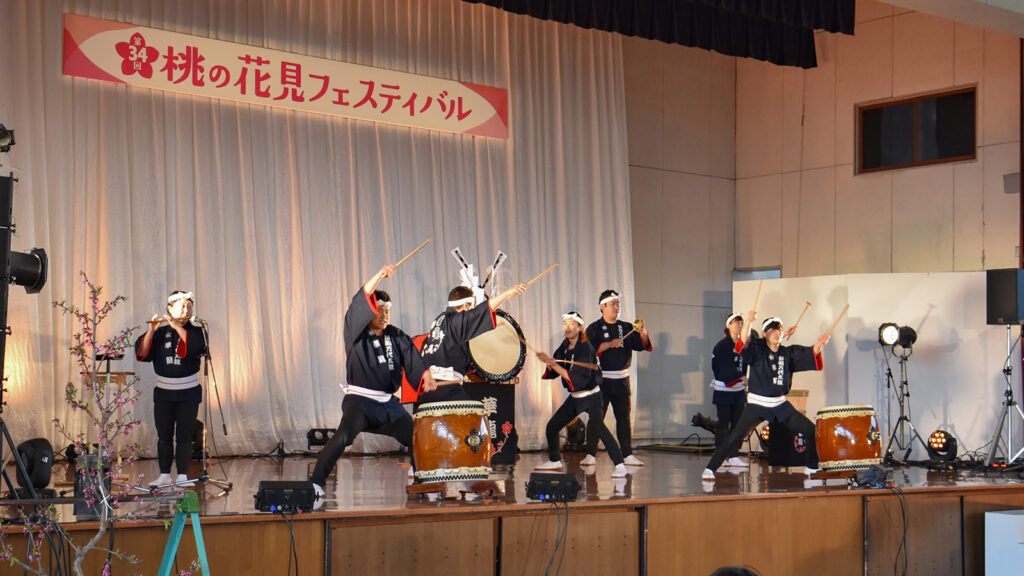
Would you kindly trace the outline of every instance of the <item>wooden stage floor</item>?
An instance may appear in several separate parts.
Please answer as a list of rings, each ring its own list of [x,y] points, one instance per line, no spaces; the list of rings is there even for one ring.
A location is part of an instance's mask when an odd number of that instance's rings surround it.
[[[552,504],[528,500],[525,485],[535,465],[546,460],[546,453],[523,453],[508,474],[506,493],[495,498],[433,500],[406,496],[408,457],[347,455],[341,459],[326,486],[325,504],[320,510],[288,517],[255,511],[254,496],[261,480],[306,480],[316,459],[307,456],[211,459],[210,478],[228,478],[233,490],[219,496],[215,485],[199,485],[201,521],[214,574],[285,574],[287,559],[297,557],[303,574],[392,573],[504,574],[543,573],[561,537],[561,574],[706,574],[723,565],[750,565],[764,575],[820,574],[824,562],[832,574],[887,573],[906,562],[911,574],[982,574],[984,511],[1024,508],[1024,482],[1015,471],[932,471],[917,466],[893,468],[891,489],[850,487],[845,480],[812,481],[797,468],[771,468],[755,457],[749,469],[721,468],[716,483],[701,482],[700,475],[710,455],[640,449],[635,453],[647,465],[633,468],[625,479],[612,479],[612,463],[602,451],[591,475],[579,466],[580,453],[563,453],[564,472],[575,475],[581,486],[580,498],[560,514]],[[161,517],[117,530],[120,549],[144,548],[145,573],[154,573],[167,538]],[[187,533],[179,553],[182,566],[196,553]],[[134,463],[134,473],[156,476],[156,461]],[[95,524],[67,522],[68,532],[93,529]],[[71,506],[60,506],[62,519],[73,519]],[[560,520],[573,526],[568,535],[559,533]],[[292,534],[298,550],[290,555]]]

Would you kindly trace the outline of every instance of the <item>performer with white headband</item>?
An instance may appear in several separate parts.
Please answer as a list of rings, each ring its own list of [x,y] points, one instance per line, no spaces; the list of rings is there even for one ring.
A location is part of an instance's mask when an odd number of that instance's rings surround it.
[[[397,327],[390,324],[392,301],[387,292],[376,288],[384,278],[390,278],[397,269],[391,264],[384,266],[361,287],[353,297],[344,317],[343,335],[346,354],[346,382],[343,386],[345,394],[342,404],[342,417],[336,431],[321,451],[310,478],[318,495],[323,495],[327,478],[346,449],[361,431],[390,436],[411,449],[413,436],[414,422],[394,393],[402,386],[403,379],[414,381],[421,390],[433,390],[434,384],[429,368],[420,356],[409,336]]]
[[[608,289],[602,292],[599,298],[602,317],[586,327],[586,336],[596,350],[602,370],[603,413],[607,413],[608,405],[612,406],[616,422],[616,435],[627,466],[642,466],[643,462],[632,454],[631,437],[631,383],[628,375],[634,351],[652,351],[650,337],[643,323],[638,321],[637,326],[619,320],[620,296],[616,291]],[[590,419],[587,430],[587,457],[580,463],[584,465],[596,464],[597,441],[599,432],[596,426],[598,421],[603,422],[603,416],[600,420]]]
[[[562,384],[570,393],[562,405],[552,416],[546,426],[549,461],[536,466],[536,470],[561,470],[563,466],[560,457],[559,434],[579,413],[587,412],[589,422],[596,422],[599,437],[615,466],[612,475],[613,479],[626,477],[626,470],[618,444],[603,422],[603,408],[600,384],[601,376],[599,369],[587,367],[587,364],[596,366],[596,353],[583,330],[585,323],[579,312],[571,311],[563,315],[562,324],[564,339],[552,356],[539,351],[536,356],[548,366],[541,378],[550,379],[561,377]]]
[[[425,339],[421,350],[423,359],[430,365],[431,374],[438,387],[434,391],[419,390],[416,406],[430,402],[464,400],[470,400],[469,395],[463,390],[461,385],[469,364],[468,340],[497,327],[496,311],[504,302],[524,292],[528,286],[519,282],[496,296],[478,302],[471,287],[463,285],[457,286],[449,292],[446,309],[435,318]]]
[[[156,378],[156,386],[153,393],[155,422],[158,437],[157,451],[160,474],[149,486],[182,485],[192,484],[187,475],[193,451],[192,438],[202,397],[202,391],[198,376],[201,365],[201,359],[207,344],[202,328],[193,322],[193,292],[175,291],[167,299],[167,312],[164,316],[154,315],[148,322],[148,330],[135,343],[136,359],[141,362],[153,362]],[[177,475],[173,480],[170,474],[172,461],[176,464]]]
[[[750,338],[750,327],[758,314],[752,309],[746,317],[742,336],[736,341],[734,349],[742,358],[749,368],[747,402],[738,421],[723,443],[718,445],[707,467],[702,474],[702,480],[711,481],[715,480],[715,472],[729,454],[736,450],[753,427],[766,420],[773,424],[778,423],[795,432],[801,433],[807,441],[806,450],[807,461],[805,473],[810,474],[817,471],[818,459],[815,441],[815,425],[786,400],[786,395],[791,388],[793,372],[823,369],[822,349],[829,339],[829,333],[822,334],[812,347],[796,345],[784,346],[780,344],[782,336],[794,333],[793,327],[784,332],[782,320],[777,317],[767,318],[762,325],[763,339]]]
[[[715,446],[722,446],[728,434],[736,425],[746,402],[745,374],[747,366],[741,355],[734,350],[744,324],[743,316],[737,312],[726,318],[724,331],[725,335],[713,348],[712,357],[712,368],[714,379],[711,384],[713,391],[712,403],[717,407],[717,424],[715,430]],[[738,457],[738,450],[730,455],[724,465],[738,467],[749,467],[748,463]]]

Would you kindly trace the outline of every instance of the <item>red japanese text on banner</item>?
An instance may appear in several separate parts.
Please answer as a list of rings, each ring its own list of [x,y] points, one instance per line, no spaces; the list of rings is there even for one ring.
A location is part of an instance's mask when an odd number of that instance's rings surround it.
[[[64,14],[63,70],[65,75],[242,102],[455,133],[503,139],[507,137],[507,90],[330,60],[70,14]]]

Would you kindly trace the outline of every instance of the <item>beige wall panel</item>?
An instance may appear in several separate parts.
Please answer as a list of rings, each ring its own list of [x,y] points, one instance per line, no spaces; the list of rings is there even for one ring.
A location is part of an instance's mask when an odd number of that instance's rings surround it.
[[[954,259],[953,264],[954,271],[975,271],[983,269],[984,238],[983,187],[984,166],[982,157],[984,148],[978,148],[979,160],[954,164],[954,201],[953,215],[954,219],[953,240]]]
[[[695,413],[711,405],[711,394],[707,385],[711,379],[710,353],[714,344],[722,335],[722,323],[729,308],[721,308],[651,304],[637,302],[638,316],[646,321],[653,347],[651,353],[637,353],[635,363],[638,370],[636,388],[636,407],[633,430],[633,438],[683,438],[691,433],[690,420]]]
[[[782,261],[782,233],[780,225],[765,227],[765,222],[782,223],[782,174],[776,175],[736,180],[736,268],[760,268],[780,266]]]
[[[782,131],[782,75],[779,68],[770,64],[749,59],[738,59],[737,65],[736,130],[736,178],[761,176],[780,172],[782,165],[781,147]]]
[[[836,169],[832,167],[802,171],[799,188],[795,190],[784,190],[785,194],[796,193],[799,222],[797,242],[798,252],[796,261],[797,265],[794,275],[799,276],[829,275],[835,273],[835,247]]]
[[[1017,178],[1019,178],[1019,145],[1017,142],[983,147],[984,195],[983,207],[984,229],[984,269],[1017,267],[1018,259],[1015,249],[1019,241],[1019,207],[1020,198],[1017,188]]]
[[[657,302],[662,301],[663,269],[661,264],[663,259],[663,242],[662,219],[663,208],[662,189],[662,180],[664,172],[647,168],[633,166],[629,168],[633,260],[636,296],[637,300]]]
[[[835,35],[824,33],[816,33],[815,37],[818,56],[818,67],[804,72],[805,78],[803,104],[802,160],[801,169],[817,168],[836,165],[836,42]]]
[[[804,109],[805,75],[802,69],[790,67],[785,67],[780,70],[783,79],[782,96],[782,137],[781,141],[782,159],[782,172],[800,171],[802,158],[803,119]]]
[[[704,292],[711,286],[710,267],[710,239],[711,229],[709,199],[710,177],[666,172],[663,176],[663,194],[661,215],[663,244],[662,271],[662,303],[702,306]]]
[[[911,12],[893,18],[893,96],[901,96],[951,87],[954,82],[955,25],[953,21],[919,12]]]
[[[1019,141],[1019,62],[1020,40],[997,32],[985,31],[985,57],[983,82],[979,90],[979,97],[983,103],[979,110],[982,126],[983,139],[979,140],[979,144],[986,145]]]
[[[709,229],[711,282],[712,297],[704,301],[706,305],[727,307],[731,306],[732,272],[735,266],[735,181],[722,178],[710,178],[709,212],[710,230]]]
[[[837,166],[836,179],[836,273],[842,274],[863,273],[886,273],[892,271],[892,173],[875,173],[854,176],[852,165]]]
[[[787,499],[764,499],[653,505],[648,508],[648,573],[704,576],[723,566],[744,565],[755,568],[760,574],[796,576],[860,576],[863,572],[862,503],[858,495],[822,498],[803,498],[798,505]]]
[[[736,170],[736,80],[737,58],[710,52],[711,65],[710,88],[711,92],[710,113],[710,130],[708,135],[710,159],[710,175],[722,178],[735,178]]]
[[[876,0],[860,0],[856,1],[855,18],[858,30],[861,23],[879,19],[891,17],[893,13],[893,6]]]
[[[957,22],[955,27],[954,82],[955,86],[978,83],[982,80],[984,69],[984,56],[985,31],[975,26]]]
[[[892,19],[888,18],[858,24],[855,36],[837,35],[836,144],[836,160],[838,164],[849,164],[854,162],[854,104],[892,97]]]
[[[662,43],[656,41],[625,36],[622,39],[622,50],[629,152],[629,164],[633,165],[662,168],[663,85],[662,62]]]
[[[953,167],[949,164],[895,171],[893,178],[893,272],[906,272],[951,271],[953,258]]]
[[[800,196],[799,189],[801,181],[801,174],[796,172],[782,174],[782,219],[770,225],[781,228],[781,249],[782,259],[781,264],[783,277],[792,277],[797,275],[800,231]],[[768,221],[761,223],[759,228],[763,231],[767,229]]]
[[[639,518],[636,512],[582,513],[573,510],[569,518],[569,527],[564,544],[564,557],[560,549],[555,563],[562,566],[567,574],[613,574],[627,576],[639,573]],[[502,519],[502,558],[501,566],[503,574],[543,574],[547,567],[554,549],[558,518],[553,513],[543,515],[507,516]],[[493,566],[476,574],[490,574],[495,571]],[[427,572],[420,570],[413,573],[445,574],[449,571]],[[451,559],[453,565],[462,565],[462,558]]]
[[[708,174],[710,169],[709,135],[710,131],[710,52],[690,47],[663,45],[664,124],[662,131],[662,143],[664,150],[664,169],[696,174]]]

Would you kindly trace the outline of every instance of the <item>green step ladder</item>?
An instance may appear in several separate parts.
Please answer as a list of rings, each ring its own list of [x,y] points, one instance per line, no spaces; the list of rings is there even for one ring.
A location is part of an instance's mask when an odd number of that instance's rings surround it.
[[[174,562],[174,558],[180,543],[185,526],[187,516],[191,516],[192,524],[201,571],[204,576],[209,576],[210,572],[200,523],[198,495],[195,491],[188,491],[176,505],[176,512],[170,535],[164,551],[163,557],[158,576],[169,576]]]

